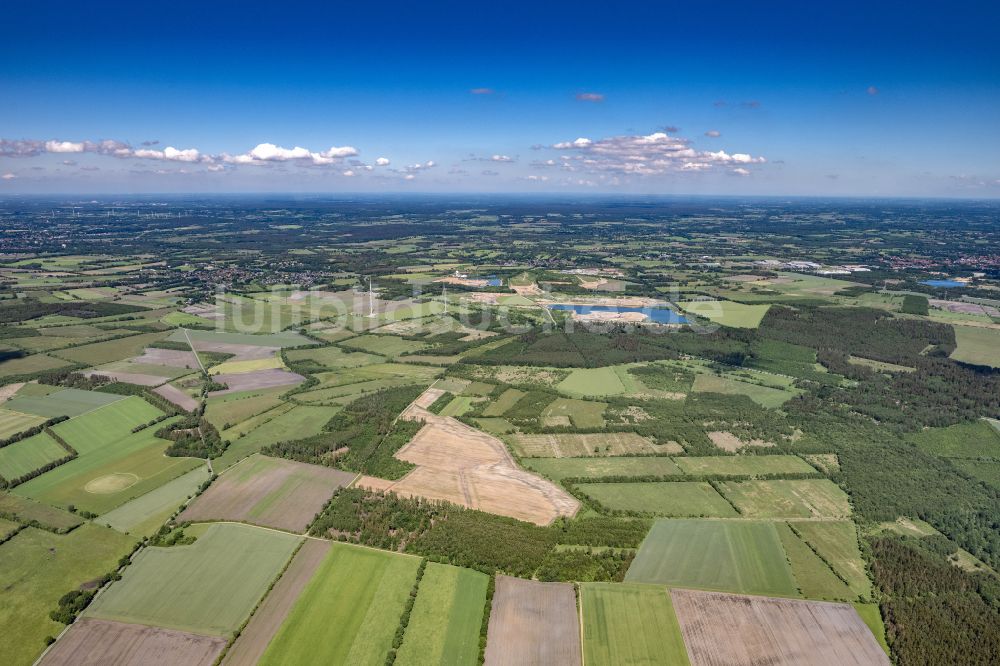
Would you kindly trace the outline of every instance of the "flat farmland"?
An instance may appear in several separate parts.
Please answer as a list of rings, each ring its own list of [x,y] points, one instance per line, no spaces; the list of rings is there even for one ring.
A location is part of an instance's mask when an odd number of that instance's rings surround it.
[[[889,664],[889,660],[868,628],[851,605],[845,604],[744,596],[686,590],[672,590],[671,594],[691,662],[695,665],[811,664],[831,666]]]
[[[795,532],[807,543],[842,577],[847,581],[852,592],[856,595],[867,596],[871,591],[871,582],[867,574],[864,560],[859,547],[857,529],[852,521],[801,521],[793,524]]]
[[[36,435],[19,441],[0,449],[0,476],[8,480],[13,480],[41,468],[50,463],[70,455],[61,445],[46,432],[41,432]]]
[[[695,520],[658,520],[643,542],[625,577],[625,581],[748,593],[797,596],[797,589],[775,526],[768,522]]]
[[[229,388],[212,392],[211,395],[224,395],[231,393],[270,388],[282,386],[289,387],[296,385],[305,380],[303,376],[282,368],[270,368],[247,372],[227,373],[215,375],[213,380],[221,384],[225,384]]]
[[[16,396],[4,405],[6,409],[23,412],[49,418],[57,416],[77,416],[101,407],[123,400],[123,396],[111,394],[70,388],[58,390],[44,395],[34,395]]]
[[[336,411],[328,407],[298,405],[287,411],[283,411],[268,420],[260,422],[257,426],[245,435],[234,440],[222,455],[214,463],[217,470],[225,469],[245,457],[259,451],[266,446],[281,441],[308,437],[319,433]]]
[[[814,468],[798,456],[790,455],[741,455],[737,456],[706,456],[676,457],[675,462],[685,473],[695,475],[746,476],[789,474],[818,474]]]
[[[89,617],[122,622],[144,624],[213,636],[227,637],[243,623],[301,542],[299,537],[249,526],[233,524],[211,524],[193,545],[166,548],[152,547],[141,550],[121,578],[94,601],[85,613]]]
[[[210,487],[190,504],[179,516],[179,521],[229,520],[252,523],[294,532],[304,532],[315,516],[338,489],[352,483],[356,474],[321,466],[258,455],[254,455],[222,473]]]
[[[732,506],[707,482],[671,482],[601,483],[578,483],[578,489],[612,510],[638,511],[664,516],[687,517],[728,517],[738,515]]]
[[[338,543],[332,545],[330,552],[308,584],[268,647],[259,664],[309,663],[336,664],[383,664],[419,568],[420,558]]]
[[[470,410],[473,406],[473,402],[476,398],[469,396],[456,396],[440,412],[440,416],[461,416]]]
[[[139,624],[131,624],[88,618],[82,618],[71,626],[68,632],[54,645],[40,662],[40,666],[75,666],[81,664],[141,664],[145,666],[166,666],[174,664],[182,664],[194,666],[211,666],[225,647],[227,641],[223,638],[206,636]]]
[[[13,435],[45,422],[45,417],[34,414],[29,414],[8,409],[0,408],[0,439],[5,439]]]
[[[512,447],[519,457],[529,457],[553,458],[598,456],[624,456],[636,454],[661,453],[679,453],[684,451],[679,445],[668,444],[658,445],[648,438],[629,432],[623,433],[551,434],[534,435],[524,434],[515,434],[508,437]]]
[[[207,465],[203,465],[164,484],[153,490],[133,499],[101,516],[96,521],[119,531],[141,535],[151,535],[176,511],[187,498],[193,495],[210,476]]]
[[[425,426],[394,455],[400,459],[414,464],[418,467],[390,486],[390,490],[404,496],[416,496],[449,501],[460,505],[543,525],[549,524],[559,517],[575,515],[580,503],[568,493],[548,480],[519,468],[500,439],[451,418],[434,415],[414,404],[403,413],[404,418],[424,420]]]
[[[568,377],[556,385],[557,389],[565,394],[583,397],[593,397],[624,394],[628,390],[614,367],[609,366],[598,368],[585,368],[573,369]]]
[[[83,519],[72,513],[6,492],[0,492],[0,514],[14,516],[18,521],[26,523],[36,521],[47,529],[59,532],[65,532],[83,523]]]
[[[383,362],[384,357],[363,352],[349,352],[337,346],[330,346],[317,349],[308,349],[288,351],[286,354],[290,362],[303,361],[310,361],[318,365],[332,370],[336,369],[351,368]]]
[[[57,355],[62,358],[92,366],[100,365],[133,357],[139,356],[147,346],[167,337],[168,332],[161,332],[147,333],[96,343],[59,351]]]
[[[33,354],[33,355],[10,359],[0,362],[0,377],[48,371],[53,370],[71,365],[69,362],[46,354]]]
[[[310,340],[293,331],[284,331],[268,334],[255,334],[220,332],[212,330],[181,329],[173,332],[167,340],[179,342],[214,343],[254,346],[277,347],[293,347],[311,344]],[[196,348],[201,347],[197,343]]]
[[[117,399],[99,407],[98,410],[91,409],[88,413],[60,423],[52,427],[53,432],[64,439],[82,455],[107,447],[109,443],[130,435],[133,429],[163,415],[160,411],[142,399],[134,396],[125,398],[118,396],[109,396]],[[61,392],[51,395],[59,396]]]
[[[497,575],[489,624],[485,660],[487,666],[519,666],[525,664],[536,664],[578,666],[581,662],[580,628],[573,585],[568,583],[544,583]]]
[[[795,391],[770,387],[711,374],[697,374],[691,390],[698,392],[705,392],[735,395],[745,395],[761,406],[769,408],[777,408],[796,395]]]
[[[608,403],[597,402],[567,398],[557,398],[544,409],[541,416],[544,423],[558,425],[567,419],[572,426],[578,428],[602,428],[605,422],[603,415]]]
[[[15,488],[16,494],[63,507],[71,505],[98,514],[103,514],[180,476],[203,464],[201,460],[190,458],[168,457],[163,454],[169,442],[156,437],[152,427],[141,431],[116,438],[109,435],[107,440],[88,440],[88,446],[104,444],[101,448],[82,451],[80,456]]]
[[[668,591],[660,586],[613,583],[585,583],[580,585],[580,602],[582,609],[584,664],[641,664],[670,666],[688,663],[688,657]]]
[[[828,479],[805,479],[801,480],[788,480],[724,482],[719,485],[724,495],[739,508],[741,514],[748,517],[807,518],[848,518],[851,512],[848,497],[841,488]]]
[[[412,611],[403,642],[397,653],[396,664],[419,666],[432,664],[475,665],[478,659],[480,631],[486,598],[489,577],[480,572],[436,563],[428,563],[420,583],[418,595]]]
[[[135,539],[98,525],[84,524],[66,535],[60,535],[34,528],[26,528],[0,546],[0,587],[3,591],[3,602],[0,606],[0,635],[5,637],[0,643],[0,664],[29,664],[44,650],[44,637],[58,634],[64,626],[50,619],[49,612],[55,608],[60,597],[66,593],[96,579],[114,569],[119,558],[131,551]]]
[[[682,474],[682,470],[671,458],[656,456],[645,456],[643,457],[595,457],[573,458],[523,458],[522,462],[527,468],[538,472],[556,481],[560,481],[564,478],[596,478],[610,476],[641,476],[650,475],[661,476]]]
[[[713,301],[697,301],[683,302],[678,304],[683,310],[704,318],[724,326],[743,328],[757,328],[770,307],[770,304],[755,304],[751,305],[729,301],[711,300]]]
[[[302,592],[326,557],[332,545],[328,540],[307,539],[295,555],[288,567],[257,609],[247,625],[228,651],[222,663],[240,666],[252,666],[258,662],[294,605]]]
[[[828,564],[821,559],[806,542],[799,537],[787,523],[775,523],[785,553],[802,596],[811,599],[834,600],[846,600],[856,599],[858,595],[852,591],[835,573]]]
[[[383,356],[394,357],[404,353],[421,351],[429,346],[427,343],[405,339],[397,336],[387,335],[366,334],[338,343],[342,347]]]
[[[209,398],[205,412],[205,418],[220,431],[226,428],[240,423],[256,415],[269,410],[282,403],[280,397],[287,389],[279,387],[243,393],[233,393]]]
[[[483,410],[484,417],[497,417],[501,416],[518,402],[525,394],[523,391],[511,388],[506,390],[495,400]]]
[[[951,458],[1000,458],[1000,432],[984,420],[944,427],[930,428],[907,436],[907,439],[915,444],[922,450],[933,455]]]
[[[954,325],[957,347],[950,357],[956,360],[972,364],[994,367],[1000,367],[1000,330],[988,328]]]

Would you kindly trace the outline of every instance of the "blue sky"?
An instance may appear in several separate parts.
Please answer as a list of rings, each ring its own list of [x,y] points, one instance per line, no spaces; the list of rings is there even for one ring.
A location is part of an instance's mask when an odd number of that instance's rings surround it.
[[[356,3],[327,2],[318,7],[248,1],[55,3],[12,1],[5,6],[0,55],[0,193],[95,192],[383,191],[574,192],[998,197],[1000,193],[1000,9],[988,2],[919,3],[702,2]]]

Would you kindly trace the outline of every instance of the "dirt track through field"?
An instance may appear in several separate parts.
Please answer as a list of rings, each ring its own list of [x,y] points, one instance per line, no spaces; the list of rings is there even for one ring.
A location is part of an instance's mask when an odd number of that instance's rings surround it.
[[[419,466],[387,489],[404,496],[416,496],[444,500],[465,506],[542,525],[549,524],[558,517],[575,515],[579,507],[579,501],[549,481],[519,467],[499,439],[451,418],[433,415],[420,405],[433,403],[441,392],[430,388],[402,413],[403,419],[424,421],[425,425],[414,438],[396,453],[396,457]]]
[[[569,583],[543,583],[498,575],[489,622],[485,666],[578,666],[582,663],[580,631],[574,587]]]
[[[252,666],[258,662],[302,592],[331,548],[331,542],[312,539],[307,539],[285,572],[258,609],[224,658],[222,664],[237,666]]]
[[[53,645],[40,662],[44,666],[96,666],[132,664],[146,666],[171,666],[182,664],[193,666],[213,664],[225,646],[227,639],[201,635],[158,627],[89,618],[79,618],[65,635]]]
[[[844,604],[749,596],[675,589],[671,595],[692,666],[813,665],[817,666],[888,665],[889,660],[868,628],[852,606]]]

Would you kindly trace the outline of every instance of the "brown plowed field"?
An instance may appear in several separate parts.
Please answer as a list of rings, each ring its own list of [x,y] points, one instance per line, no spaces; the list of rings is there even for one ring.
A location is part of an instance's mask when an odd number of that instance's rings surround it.
[[[500,439],[462,423],[453,418],[433,415],[415,403],[403,413],[403,418],[425,421],[425,425],[412,440],[396,453],[396,457],[419,466],[387,489],[404,496],[417,496],[448,501],[457,504],[546,526],[560,516],[573,516],[579,508],[579,502],[561,488],[541,477],[519,468]],[[418,401],[427,402],[423,395]]]
[[[199,402],[179,389],[169,384],[165,384],[153,390],[153,392],[158,394],[176,405],[189,412],[195,410],[198,406]]]
[[[485,661],[485,666],[580,666],[582,659],[581,654],[580,631],[574,588],[571,583],[544,583],[497,575],[489,623]]]
[[[40,662],[45,666],[104,666],[113,664],[117,666],[131,665],[140,666],[173,666],[177,664],[192,666],[213,664],[226,644],[226,639],[201,635],[157,627],[89,618],[79,618],[65,635],[53,645]]]
[[[202,494],[180,514],[178,521],[228,520],[239,521],[301,533],[305,531],[309,524],[338,488],[345,486],[355,478],[354,474],[326,467],[258,455],[254,455],[226,471]]]
[[[252,666],[258,662],[303,590],[331,548],[331,542],[323,540],[307,539],[280,579],[254,614],[249,622],[228,652],[222,663],[235,666]]]
[[[219,383],[226,384],[229,388],[225,390],[213,391],[208,395],[213,396],[223,395],[236,392],[283,386],[289,386],[300,383],[306,379],[302,375],[279,368],[272,368],[243,373],[229,374],[220,374],[215,376],[214,380]]]
[[[889,665],[889,660],[868,628],[852,606],[844,604],[749,596],[675,589],[670,592],[692,666],[814,665],[818,666]]]

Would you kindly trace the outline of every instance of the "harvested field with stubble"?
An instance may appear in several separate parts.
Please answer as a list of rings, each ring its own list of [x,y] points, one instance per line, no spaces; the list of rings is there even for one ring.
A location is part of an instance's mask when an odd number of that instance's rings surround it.
[[[579,501],[546,479],[519,468],[500,439],[450,418],[434,415],[418,406],[428,400],[428,391],[404,412],[403,418],[424,421],[425,425],[414,438],[396,453],[396,457],[419,466],[387,489],[403,496],[416,496],[447,501],[464,506],[542,525],[548,525],[560,516],[573,516],[579,508]]]
[[[803,665],[830,666],[890,664],[888,659],[872,633],[852,606],[845,604],[746,596],[674,589],[671,595],[691,663],[695,666]]]
[[[180,521],[229,520],[247,522],[295,532],[304,532],[315,516],[336,490],[349,484],[355,479],[355,474],[321,466],[270,457],[255,455],[227,470],[201,495],[178,516]]]
[[[579,624],[574,587],[568,583],[544,583],[497,575],[489,623],[485,662],[486,666],[521,666],[525,664],[579,666],[582,660]]]
[[[327,555],[332,545],[328,540],[307,539],[279,580],[269,593],[225,656],[221,663],[236,666],[251,666],[257,664],[303,590]]]
[[[599,456],[620,456],[655,453],[683,453],[683,448],[675,443],[657,444],[650,439],[631,432],[623,433],[563,434],[514,434],[509,437],[511,446],[520,457],[532,457],[553,458]]]
[[[80,618],[70,629],[51,649],[39,663],[43,666],[76,666],[80,664],[141,664],[145,666],[170,666],[177,664],[211,666],[227,643],[225,639],[150,626],[87,618]]]

